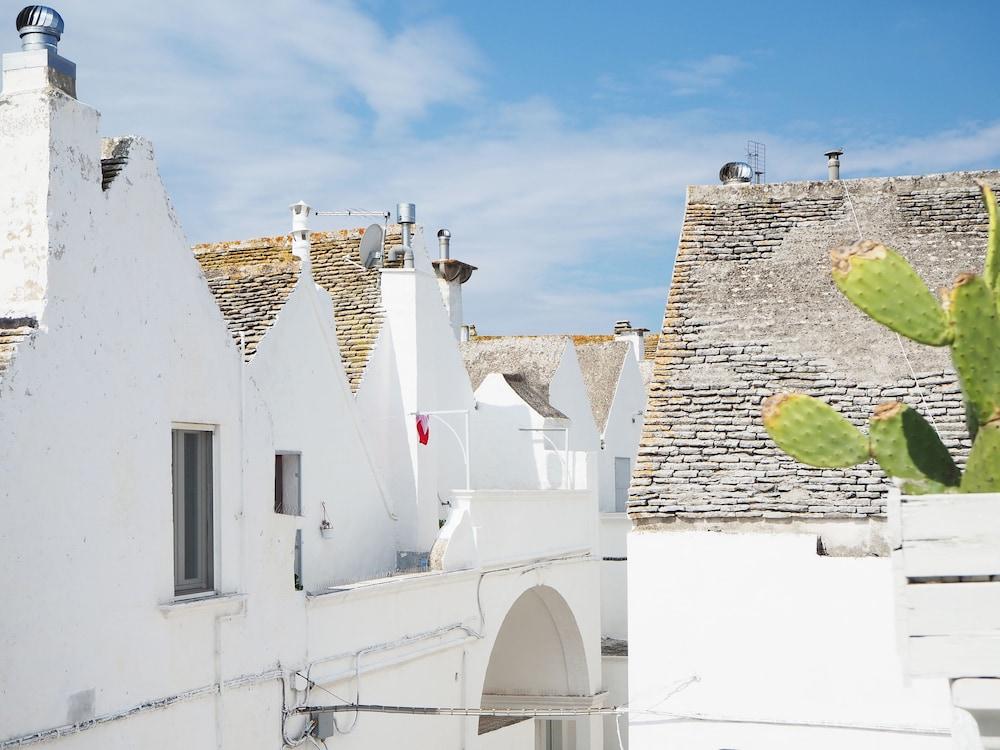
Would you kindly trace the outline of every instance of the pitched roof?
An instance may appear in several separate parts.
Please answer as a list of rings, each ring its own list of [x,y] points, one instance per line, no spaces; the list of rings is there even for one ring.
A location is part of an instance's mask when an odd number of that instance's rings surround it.
[[[36,330],[38,324],[36,319],[29,317],[20,317],[14,318],[0,317],[0,376],[1,378],[12,362],[18,346],[22,342]]]
[[[508,384],[525,402],[541,416],[553,418],[567,418],[549,402],[549,387],[570,338],[563,336],[478,336],[460,344],[461,352],[474,391],[490,373],[498,373],[503,375]]]
[[[577,355],[595,422],[600,433],[605,428],[626,356],[630,356],[630,344],[625,341],[613,341],[581,344],[576,346]]]
[[[873,405],[884,399],[902,399],[931,415],[946,444],[960,453],[967,445],[961,396],[946,350],[911,345],[867,318],[839,295],[829,275],[828,248],[858,240],[858,228],[904,253],[931,288],[948,283],[956,272],[981,266],[986,240],[986,219],[974,177],[1000,185],[1000,171],[828,182],[690,187],[675,265],[659,342],[637,465],[632,476],[629,510],[633,519],[642,524],[689,519],[867,518],[884,515],[887,480],[872,462],[839,472],[802,466],[777,449],[764,431],[760,414],[762,399],[774,393],[796,389],[828,401],[859,427],[866,424]]]
[[[290,234],[242,241],[196,245],[193,250],[236,341],[243,333],[246,360],[252,359],[262,339],[273,324],[299,277],[300,262],[291,252]],[[383,321],[379,271],[364,269],[360,262],[359,245],[364,229],[333,232],[315,232],[310,235],[313,279],[329,292],[333,300],[337,337],[346,373],[353,392],[357,391]]]

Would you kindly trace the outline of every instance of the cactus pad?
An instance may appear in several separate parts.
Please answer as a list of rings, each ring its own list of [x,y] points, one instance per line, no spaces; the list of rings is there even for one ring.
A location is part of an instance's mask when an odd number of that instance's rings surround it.
[[[840,290],[849,300],[876,321],[915,341],[934,346],[942,346],[949,343],[951,335],[947,315],[934,296],[907,261],[900,255],[882,244],[866,240],[831,252],[833,279]]]
[[[812,466],[826,468],[843,468],[866,462],[870,457],[867,437],[830,406],[814,398],[800,394],[783,394],[768,398],[763,405],[763,420],[765,428],[772,439],[782,450],[801,462]]]
[[[991,417],[1000,406],[1000,322],[991,292],[982,278],[971,274],[961,274],[951,290],[949,309],[954,335],[951,351],[952,359],[959,376],[970,415],[971,428],[975,428]]]
[[[993,492],[1000,492],[1000,412],[997,412],[991,420],[981,425],[969,455],[961,485],[962,492],[978,493]]]
[[[933,427],[915,410],[900,402],[886,402],[875,408],[870,424],[871,451],[881,468],[887,475],[904,481],[904,491],[910,494],[923,494],[927,492],[939,492],[958,487],[961,479],[961,473]]]
[[[996,197],[989,185],[982,181],[978,181],[985,207],[987,211],[989,222],[989,229],[987,251],[984,270],[984,279],[986,283],[992,290],[998,309],[1000,309],[1000,220]]]

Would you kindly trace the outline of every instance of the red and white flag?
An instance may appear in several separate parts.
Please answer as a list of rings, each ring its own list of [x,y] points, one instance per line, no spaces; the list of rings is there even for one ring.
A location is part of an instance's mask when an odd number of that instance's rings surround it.
[[[430,415],[426,414],[416,414],[416,427],[419,443],[422,445],[427,445],[429,438]]]

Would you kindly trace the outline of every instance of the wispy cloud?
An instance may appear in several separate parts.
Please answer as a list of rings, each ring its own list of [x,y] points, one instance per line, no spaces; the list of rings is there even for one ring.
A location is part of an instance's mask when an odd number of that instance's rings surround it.
[[[125,0],[108,0],[99,6],[80,0],[63,0],[68,30],[60,49],[78,63],[81,98],[104,111],[106,133],[138,132],[153,139],[165,179],[192,242],[287,232],[289,204],[302,198],[320,209],[359,207],[387,209],[399,201],[413,201],[430,234],[445,225],[453,231],[455,256],[481,267],[466,288],[466,314],[484,332],[603,331],[621,317],[654,329],[659,325],[688,184],[714,182],[718,165],[741,156],[747,134],[718,128],[709,117],[682,110],[665,117],[644,117],[614,110],[583,124],[545,96],[499,101],[485,97],[479,75],[487,63],[467,36],[446,18],[428,17],[394,33],[354,3],[302,0],[292,15],[282,8],[229,2],[152,4],[136,15]],[[874,135],[846,143],[845,175],[985,167],[1000,160],[1000,122],[910,140]],[[814,133],[765,133],[772,179],[812,179],[825,175],[824,142]],[[717,86],[740,68],[741,61],[722,55],[674,70],[669,82],[679,89]]]
[[[707,90],[718,88],[737,72],[746,66],[745,62],[736,56],[724,54],[715,54],[702,59],[664,68],[659,71],[659,76],[671,85],[671,93],[681,96],[703,93]]]

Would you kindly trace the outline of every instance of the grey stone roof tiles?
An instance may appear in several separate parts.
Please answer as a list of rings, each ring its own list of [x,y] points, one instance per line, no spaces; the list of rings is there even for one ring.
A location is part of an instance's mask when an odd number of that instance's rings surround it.
[[[19,345],[37,330],[37,322],[34,318],[26,317],[9,318],[0,317],[0,377],[1,379],[13,361]]]
[[[478,336],[460,344],[461,351],[473,390],[477,389],[489,374],[496,373],[503,375],[510,387],[542,417],[562,418],[566,416],[549,402],[549,387],[570,338],[563,336]]]
[[[301,263],[291,252],[291,240],[289,234],[242,241],[198,245],[193,250],[237,343],[242,332],[247,361],[253,357],[261,340],[273,324],[298,279]],[[310,236],[313,279],[329,292],[333,300],[337,337],[345,370],[353,391],[357,392],[383,321],[379,271],[365,269],[360,263],[359,246],[364,229],[328,233],[315,232]]]
[[[630,352],[630,344],[624,341],[609,341],[611,342],[581,344],[576,346],[577,355],[595,422],[599,432],[603,432],[607,422],[621,372],[626,356],[632,356]]]
[[[974,178],[1000,185],[1000,171],[828,182],[690,187],[660,339],[658,343],[639,456],[630,490],[629,514],[639,524],[688,519],[781,521],[793,518],[877,518],[884,515],[887,481],[873,463],[835,472],[800,465],[780,452],[767,437],[760,420],[761,401],[772,393],[796,390],[824,399],[863,429],[874,405],[883,399],[905,400],[933,419],[945,442],[960,455],[967,446],[961,398],[946,350],[906,343],[853,308],[837,291],[829,275],[829,248],[859,240],[854,213],[864,235],[892,245],[908,258],[932,289],[951,282],[959,272],[981,269],[988,227]]]

